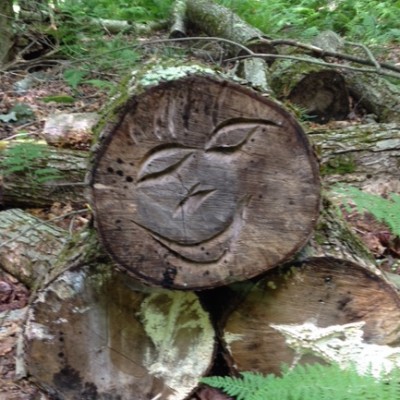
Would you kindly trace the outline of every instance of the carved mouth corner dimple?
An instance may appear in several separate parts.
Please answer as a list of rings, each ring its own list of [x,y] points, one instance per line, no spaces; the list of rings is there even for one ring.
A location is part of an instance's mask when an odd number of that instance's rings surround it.
[[[192,189],[179,204],[174,213],[172,218],[182,217],[182,215],[190,215],[194,214],[199,207],[211,196],[217,191],[217,189],[199,190],[194,189],[199,186],[197,183]]]

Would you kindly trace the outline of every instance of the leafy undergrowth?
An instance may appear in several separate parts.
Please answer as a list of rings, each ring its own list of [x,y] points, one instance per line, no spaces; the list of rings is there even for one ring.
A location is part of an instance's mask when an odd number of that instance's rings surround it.
[[[242,372],[240,378],[228,377],[211,377],[203,378],[203,383],[219,389],[238,400],[315,400],[391,400],[400,398],[400,391],[399,376],[395,372],[389,380],[378,380],[371,376],[362,376],[352,369],[343,370],[337,365],[306,364],[308,365],[297,365],[293,370],[284,369],[282,377],[271,374],[265,376],[257,373],[249,372]]]
[[[400,273],[400,198],[399,194],[392,193],[384,196],[363,191],[354,187],[341,185],[334,188],[333,192],[339,199],[343,216],[348,221],[354,232],[359,237],[374,256],[379,267],[387,272]]]
[[[367,2],[363,0],[346,0],[336,1],[314,0],[305,0],[295,3],[289,0],[260,1],[256,0],[218,0],[219,3],[231,8],[243,18],[268,34],[290,36],[296,39],[313,37],[323,30],[333,30],[342,36],[354,41],[361,41],[366,44],[373,44],[393,42],[400,42],[400,31],[398,23],[400,16],[400,5],[398,1],[387,1],[371,0]]]

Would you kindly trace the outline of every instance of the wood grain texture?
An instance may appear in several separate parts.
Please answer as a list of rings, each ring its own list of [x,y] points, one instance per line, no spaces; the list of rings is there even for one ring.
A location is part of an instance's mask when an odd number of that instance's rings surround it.
[[[148,283],[172,288],[199,289],[216,286],[252,277],[286,260],[305,244],[313,229],[319,210],[319,193],[320,185],[317,165],[304,132],[292,117],[277,104],[239,85],[209,76],[194,75],[160,84],[131,99],[127,104],[118,121],[100,145],[92,172],[90,195],[98,231],[103,244],[112,257],[122,268]]]
[[[30,307],[24,334],[25,359],[28,373],[32,379],[57,399],[174,400],[183,400],[196,388],[200,378],[206,374],[212,363],[214,352],[214,331],[207,314],[203,309],[194,293],[145,288],[132,279],[106,265],[99,265],[66,271],[40,292]]]
[[[284,336],[270,325],[300,325],[309,322],[320,328],[362,321],[365,321],[363,340],[367,343],[398,346],[399,340],[400,303],[397,291],[380,275],[372,272],[352,262],[326,257],[312,259],[296,265],[291,265],[284,269],[271,271],[255,286],[250,291],[243,301],[228,318],[223,330],[227,351],[230,355],[230,363],[239,371],[253,370],[263,373],[279,373],[282,364],[291,365],[295,359],[295,352],[286,342]],[[323,361],[314,355],[305,355],[299,360],[303,362]]]

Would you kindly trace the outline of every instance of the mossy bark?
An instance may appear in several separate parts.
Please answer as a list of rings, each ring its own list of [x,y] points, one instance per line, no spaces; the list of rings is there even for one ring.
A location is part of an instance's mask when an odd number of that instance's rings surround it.
[[[385,123],[396,122],[396,123],[400,121],[400,90],[399,86],[393,84],[388,80],[383,77],[376,74],[369,74],[351,71],[347,71],[344,75],[350,93],[354,98],[357,104],[364,108],[369,114],[374,114],[378,122]]]
[[[0,148],[0,163],[1,167],[0,186],[0,205],[4,207],[16,206],[27,207],[46,207],[55,202],[68,203],[77,206],[84,204],[84,200],[82,195],[87,164],[87,152],[82,151],[61,149],[38,143],[29,143],[14,141],[5,146]]]
[[[275,62],[271,68],[269,79],[272,90],[279,100],[288,100],[296,106],[300,108],[303,113],[305,118],[314,122],[325,123],[331,120],[345,120],[350,112],[348,91],[343,77],[339,72],[311,63],[288,60]]]
[[[347,183],[360,188],[382,193],[395,192],[400,192],[400,178],[398,173],[400,166],[400,146],[399,127],[396,123],[386,124],[371,123],[371,124],[352,125],[343,127],[315,128],[308,130],[308,135],[320,160],[320,168],[323,181],[329,184],[340,183]]]

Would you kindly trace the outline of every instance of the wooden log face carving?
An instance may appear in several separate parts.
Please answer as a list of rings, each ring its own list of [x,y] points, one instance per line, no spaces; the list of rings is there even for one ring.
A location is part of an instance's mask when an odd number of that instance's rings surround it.
[[[319,181],[316,164],[304,134],[293,118],[274,103],[238,85],[202,76],[193,76],[161,84],[132,99],[102,144],[96,158],[91,180],[91,196],[98,230],[103,243],[110,254],[120,266],[148,283],[167,287],[200,289],[249,278],[270,268],[293,254],[308,238],[318,213],[319,195]]]

